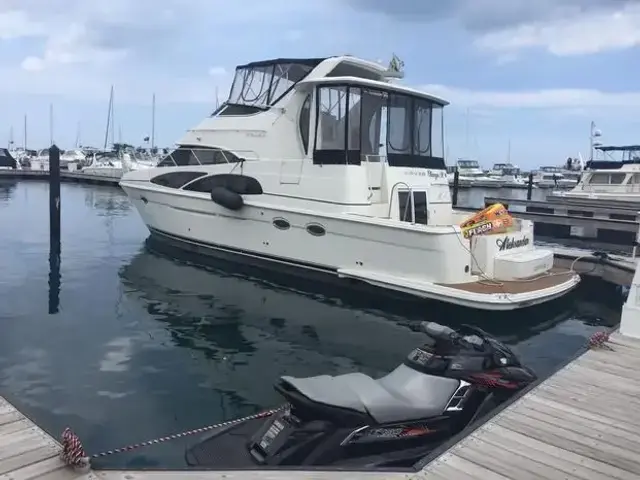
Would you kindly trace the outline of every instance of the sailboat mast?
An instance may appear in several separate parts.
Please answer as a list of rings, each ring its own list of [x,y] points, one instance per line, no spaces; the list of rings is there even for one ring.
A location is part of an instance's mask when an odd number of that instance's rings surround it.
[[[10,149],[11,151],[14,142],[13,137],[13,126],[11,126],[10,129],[9,134],[8,145],[8,149]]]
[[[81,144],[81,126],[80,122],[78,122],[77,127],[76,139],[75,146],[77,148],[79,148]]]
[[[50,104],[49,114],[50,132],[50,146],[54,145],[54,127],[53,122],[54,124],[53,111],[53,104]]]
[[[151,136],[151,149],[153,150],[155,146],[155,121],[156,105],[156,101],[155,92],[152,97],[152,115]]]
[[[111,123],[112,106],[113,100],[113,86],[112,84],[111,88],[109,104],[108,109],[107,123],[105,132],[105,136],[103,148],[106,152],[108,143],[109,137],[109,131]]]
[[[27,116],[25,113],[24,118],[24,140],[23,138],[24,144],[24,149],[26,153],[27,147]]]
[[[112,147],[115,143],[115,127],[114,129],[115,123],[114,104],[114,100],[113,95],[114,97],[113,90],[113,85],[112,87],[112,91],[111,110],[111,141]]]

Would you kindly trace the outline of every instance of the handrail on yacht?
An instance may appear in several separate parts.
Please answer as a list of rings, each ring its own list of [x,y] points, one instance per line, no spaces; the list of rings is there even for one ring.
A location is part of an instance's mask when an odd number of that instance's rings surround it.
[[[395,188],[400,185],[404,186],[408,189],[409,193],[409,197],[405,206],[405,211],[410,201],[411,205],[412,224],[415,224],[415,207],[413,195],[413,190],[411,186],[404,182],[400,181],[395,183],[392,188],[390,194],[389,208],[387,217],[391,219],[391,210],[393,202],[394,196],[393,196]]]

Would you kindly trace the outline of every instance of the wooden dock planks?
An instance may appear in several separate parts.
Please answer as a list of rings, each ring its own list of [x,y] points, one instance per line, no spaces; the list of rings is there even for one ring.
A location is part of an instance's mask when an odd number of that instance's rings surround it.
[[[414,479],[427,479],[434,475],[454,479],[547,480],[640,480],[640,340],[633,340],[616,333],[611,336],[611,350],[590,350],[499,414],[428,465]]]
[[[59,446],[56,441],[36,426],[0,397],[0,480],[28,480],[35,479],[58,480],[235,480],[255,479],[266,480],[304,479],[327,480],[339,479],[362,480],[368,479],[417,480],[640,480],[640,342],[614,333],[609,344],[614,350],[595,349],[587,352],[501,412],[428,465],[420,473],[397,472],[237,471],[102,471],[82,474],[65,467],[57,456]]]

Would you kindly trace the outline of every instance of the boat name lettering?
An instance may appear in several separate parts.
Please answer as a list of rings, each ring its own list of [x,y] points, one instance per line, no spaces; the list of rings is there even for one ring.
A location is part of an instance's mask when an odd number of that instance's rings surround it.
[[[496,244],[498,247],[499,251],[511,250],[511,249],[523,247],[529,245],[530,241],[529,237],[523,237],[519,239],[515,239],[506,235],[505,237],[496,240]]]

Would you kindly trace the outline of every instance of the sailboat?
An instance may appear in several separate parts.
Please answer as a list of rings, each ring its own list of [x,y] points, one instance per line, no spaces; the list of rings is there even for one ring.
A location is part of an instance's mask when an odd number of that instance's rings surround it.
[[[508,141],[507,162],[505,163],[494,163],[492,170],[489,174],[492,178],[496,178],[502,182],[504,188],[516,189],[519,188],[528,188],[528,183],[522,176],[519,167],[511,163],[511,140]]]
[[[91,175],[114,178],[121,178],[123,174],[124,170],[122,162],[119,156],[119,152],[114,150],[108,150],[109,135],[111,134],[111,145],[115,146],[113,126],[114,110],[114,86],[111,86],[104,143],[102,152],[92,152],[88,158],[90,163],[82,168],[82,172],[86,174]]]

